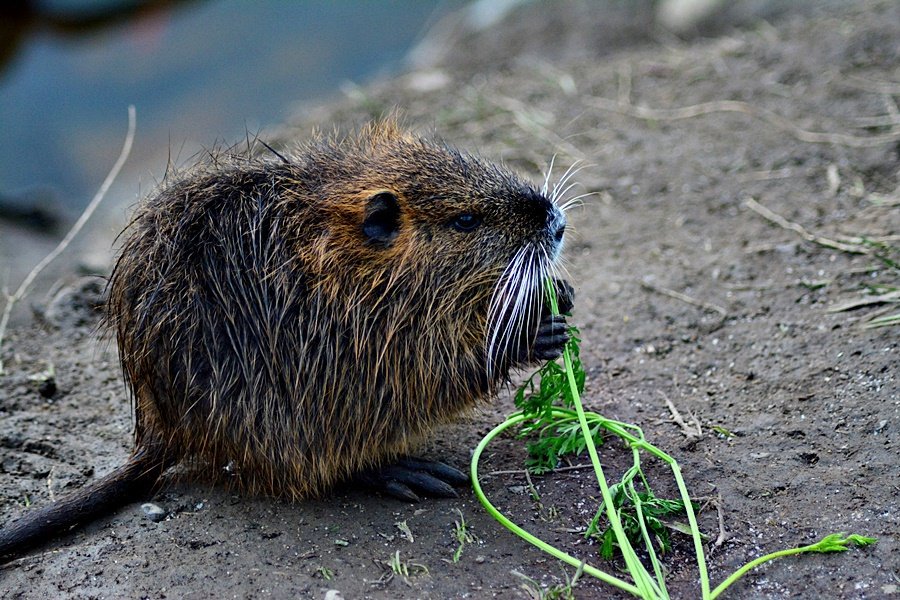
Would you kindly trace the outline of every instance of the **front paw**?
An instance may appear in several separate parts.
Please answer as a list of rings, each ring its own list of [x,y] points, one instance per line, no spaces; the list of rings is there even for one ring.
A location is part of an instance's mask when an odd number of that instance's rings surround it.
[[[561,315],[547,315],[542,320],[539,326],[532,353],[531,362],[543,362],[556,359],[562,355],[569,338],[567,323],[565,317]]]
[[[561,279],[554,279],[553,283],[556,293],[557,307],[560,314],[570,314],[574,306],[574,302],[575,294],[574,289],[568,281]]]

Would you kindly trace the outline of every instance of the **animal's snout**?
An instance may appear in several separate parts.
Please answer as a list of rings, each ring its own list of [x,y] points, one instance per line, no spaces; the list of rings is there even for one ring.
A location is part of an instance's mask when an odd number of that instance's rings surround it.
[[[561,243],[563,239],[566,226],[566,219],[564,214],[560,210],[555,207],[553,207],[548,216],[548,221],[547,225],[550,233],[553,238],[557,243]]]
[[[565,232],[567,220],[564,214],[552,200],[530,188],[525,188],[521,193],[521,203],[519,207],[520,213],[534,229],[534,233],[543,241],[553,246],[552,250],[555,255],[561,247]]]
[[[567,223],[564,213],[555,205],[550,202],[547,208],[546,227],[547,234],[551,237],[557,246],[562,243]]]

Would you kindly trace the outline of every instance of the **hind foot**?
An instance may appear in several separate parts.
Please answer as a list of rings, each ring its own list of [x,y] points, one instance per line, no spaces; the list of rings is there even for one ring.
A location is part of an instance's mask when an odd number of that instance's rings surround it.
[[[366,471],[357,476],[357,480],[367,486],[404,501],[420,502],[419,494],[427,496],[445,498],[459,497],[453,486],[459,486],[470,483],[468,475],[442,462],[406,457],[384,467]]]

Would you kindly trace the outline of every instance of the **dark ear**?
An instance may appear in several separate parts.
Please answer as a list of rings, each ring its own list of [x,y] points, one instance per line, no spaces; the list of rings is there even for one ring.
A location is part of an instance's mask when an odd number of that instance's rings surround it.
[[[388,247],[399,232],[400,224],[400,208],[396,196],[389,192],[381,192],[369,198],[366,205],[366,215],[362,225],[362,230],[369,243],[382,247]]]

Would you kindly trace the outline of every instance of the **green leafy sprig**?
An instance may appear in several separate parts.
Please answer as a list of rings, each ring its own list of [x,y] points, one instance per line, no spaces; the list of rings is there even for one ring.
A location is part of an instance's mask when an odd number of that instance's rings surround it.
[[[604,582],[645,600],[668,600],[663,568],[655,550],[666,551],[669,543],[660,541],[661,518],[684,510],[695,551],[703,600],[714,600],[743,575],[761,564],[785,556],[814,552],[840,552],[852,545],[863,547],[875,543],[875,539],[853,534],[831,534],[815,544],[774,552],[751,561],[733,573],[715,588],[711,590],[704,554],[702,538],[695,516],[696,507],[689,497],[678,463],[669,455],[647,442],[641,429],[635,425],[607,419],[598,414],[584,411],[579,397],[584,385],[583,370],[579,365],[580,376],[575,370],[573,357],[578,358],[577,340],[574,346],[566,345],[563,355],[565,381],[568,389],[555,396],[565,402],[571,399],[571,408],[551,400],[549,405],[538,402],[514,414],[487,434],[475,448],[470,466],[474,492],[488,513],[509,530],[549,554]],[[618,551],[624,561],[631,581],[612,575],[552,546],[514,523],[493,505],[484,493],[478,475],[478,466],[482,453],[493,439],[509,428],[524,424],[532,432],[547,432],[552,437],[568,440],[537,447],[546,460],[558,460],[562,448],[577,447],[569,438],[572,424],[577,421],[600,487],[602,506],[593,520],[593,532],[603,516],[610,525],[601,535],[608,554]],[[632,449],[633,464],[618,483],[611,486],[607,484],[596,450],[595,438],[602,430],[620,438]],[[678,488],[680,500],[662,501],[653,496],[641,469],[640,456],[643,451],[669,465]],[[637,530],[653,570],[652,575],[638,558],[632,541]],[[530,403],[535,390],[542,396],[543,381],[532,376],[526,383],[529,399],[524,391],[519,400]],[[559,389],[560,369],[551,367],[543,372],[551,376],[545,390]],[[549,303],[553,312],[558,313],[554,286],[548,279],[546,286]],[[553,397],[548,392],[545,399]]]
[[[526,446],[529,455],[525,465],[533,474],[543,474],[557,467],[561,456],[569,454],[581,454],[587,448],[577,416],[560,417],[552,412],[554,407],[569,409],[574,408],[574,397],[568,383],[565,369],[555,361],[548,361],[519,387],[514,397],[515,405],[525,417],[519,436],[528,439]],[[580,333],[576,327],[570,327],[566,350],[572,358],[572,365],[577,392],[582,394],[586,377],[579,355]],[[602,445],[601,428],[595,424],[590,431],[595,445]]]

